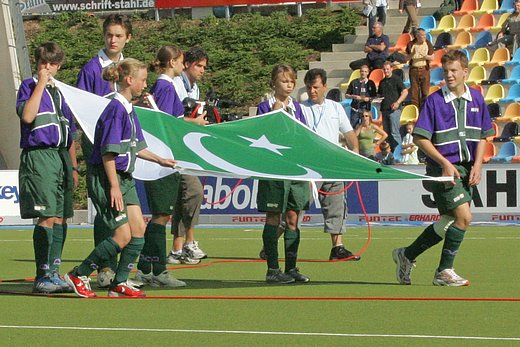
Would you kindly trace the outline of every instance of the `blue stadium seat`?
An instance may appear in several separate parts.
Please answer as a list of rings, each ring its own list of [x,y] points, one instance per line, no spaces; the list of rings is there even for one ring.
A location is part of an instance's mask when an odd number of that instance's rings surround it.
[[[514,54],[510,61],[505,63],[506,66],[515,66],[520,64],[520,49],[517,49]]]
[[[437,23],[434,17],[432,16],[426,16],[425,18],[424,16],[420,22],[419,27],[423,29],[428,33],[433,29],[434,29],[437,27]]]
[[[437,50],[446,48],[447,46],[452,44],[453,40],[451,35],[449,32],[445,32],[438,35],[435,42],[433,46],[434,50]]]
[[[506,84],[516,84],[520,83],[520,65],[518,65],[514,67],[509,78],[503,79],[499,82],[501,83]]]
[[[518,149],[515,143],[513,142],[506,142],[504,143],[503,143],[499,150],[498,154],[490,159],[491,162],[511,162],[511,161],[514,157],[518,156]]]
[[[402,147],[399,143],[394,149],[393,153],[394,159],[396,164],[401,163],[403,163],[403,155],[401,154],[402,150]]]
[[[489,42],[493,41],[493,39],[492,34],[488,31],[481,31],[477,36],[474,42],[468,46],[466,47],[469,49],[475,49],[483,47],[486,47]]]
[[[506,97],[500,100],[499,102],[503,103],[507,103],[520,102],[520,84],[514,84],[509,90],[509,91]]]
[[[508,12],[514,12],[514,0],[502,0],[501,7],[493,12],[495,14],[502,14]]]
[[[443,70],[442,67],[438,67],[440,68],[436,68],[430,71],[430,85],[437,85],[441,84],[444,80]]]

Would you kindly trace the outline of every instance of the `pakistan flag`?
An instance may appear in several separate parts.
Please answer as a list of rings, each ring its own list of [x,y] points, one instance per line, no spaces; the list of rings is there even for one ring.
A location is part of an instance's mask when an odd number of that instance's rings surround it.
[[[203,176],[242,177],[312,181],[338,181],[422,180],[431,178],[382,165],[338,146],[321,137],[284,112],[280,111],[236,121],[206,126],[200,126],[152,109],[136,107],[136,111],[148,145],[148,149],[164,157],[174,158],[178,163],[177,169],[182,173]],[[86,134],[92,141],[96,122],[109,100],[57,82],[58,86]],[[154,163],[138,160],[133,174],[136,179],[153,180],[173,173],[172,169],[161,167]]]

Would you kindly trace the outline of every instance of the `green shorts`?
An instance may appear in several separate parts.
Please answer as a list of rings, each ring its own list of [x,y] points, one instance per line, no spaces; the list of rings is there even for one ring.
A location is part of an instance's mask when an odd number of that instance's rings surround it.
[[[473,189],[469,184],[469,175],[471,168],[471,164],[454,164],[455,168],[460,172],[460,179],[456,179],[453,186],[443,182],[428,182],[427,185],[432,185],[428,188],[432,193],[440,215],[446,215],[448,212],[465,203],[471,202]],[[428,165],[426,169],[427,175],[434,177],[442,176],[442,168],[430,165]]]
[[[144,185],[149,208],[152,215],[172,215],[177,198],[180,182],[180,174],[176,173],[156,180],[150,181],[144,181]]]
[[[73,216],[73,190],[72,167],[70,156],[66,148],[40,148],[36,149],[25,149],[21,152],[19,174],[20,196],[20,213],[22,218],[58,217],[69,218]]]
[[[99,165],[91,165],[91,175],[86,178],[90,181],[88,193],[97,212],[101,217],[105,225],[113,230],[124,224],[128,223],[127,210],[127,205],[140,205],[135,183],[131,175],[126,173],[117,173],[124,204],[124,211],[117,211],[110,206],[110,185],[103,166]]]
[[[285,181],[263,180],[259,180],[257,199],[257,209],[261,212],[275,212],[282,213],[288,210],[300,211],[309,209],[309,202],[310,190],[308,182],[298,181]]]

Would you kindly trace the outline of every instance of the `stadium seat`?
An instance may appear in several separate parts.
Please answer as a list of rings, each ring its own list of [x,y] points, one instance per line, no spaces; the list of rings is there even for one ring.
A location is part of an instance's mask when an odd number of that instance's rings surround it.
[[[497,103],[491,103],[487,105],[488,111],[492,119],[496,119],[500,117],[501,117],[502,113],[501,112],[501,108],[499,104]]]
[[[430,63],[430,68],[434,68],[441,67],[442,66],[441,61],[442,56],[446,53],[446,50],[444,49],[441,49],[434,51],[434,55],[433,59]]]
[[[496,66],[503,65],[510,60],[510,52],[508,48],[504,47],[500,47],[494,52],[493,56],[489,62],[483,64],[486,68],[490,68]]]
[[[484,47],[483,47],[476,49],[472,56],[470,62],[469,60],[469,65],[470,67],[479,66],[483,66],[484,64],[485,63],[490,61],[490,54],[488,49]]]
[[[456,21],[454,16],[452,15],[446,15],[441,18],[441,19],[438,24],[437,28],[431,30],[430,33],[433,35],[438,35],[442,33],[446,33],[448,32],[456,26]]]
[[[470,53],[468,49],[466,48],[460,48],[459,51],[463,52],[466,56],[469,62],[471,54]]]
[[[472,44],[473,43],[473,39],[471,33],[464,31],[458,33],[453,44],[446,47],[449,49],[456,49],[465,48]]]
[[[506,97],[500,100],[501,103],[507,103],[520,102],[520,84],[516,84],[512,85]]]
[[[412,36],[408,33],[402,33],[398,38],[395,45],[391,47],[388,49],[390,53],[396,52],[400,52],[398,51],[405,52],[406,50],[407,44],[412,40]]]
[[[372,105],[371,107],[372,119],[372,123],[376,125],[381,126],[382,124],[382,116],[381,112],[379,112],[378,108],[376,105]]]
[[[464,31],[469,31],[476,26],[476,22],[475,17],[471,14],[467,14],[462,16],[458,23],[456,27],[450,30],[450,33],[458,33]]]
[[[483,159],[484,164],[489,162],[491,158],[496,156],[496,147],[493,142],[486,142],[484,154]]]
[[[342,94],[339,88],[332,88],[327,92],[326,97],[327,99],[332,100],[337,102],[341,102],[342,96]]]
[[[487,142],[488,141],[492,141],[498,136],[499,132],[499,127],[497,123],[493,121],[492,124],[494,130],[494,134],[492,136],[486,137]]]
[[[377,88],[379,85],[382,79],[386,78],[385,77],[383,69],[375,69],[371,71],[369,76],[368,78],[373,81]]]
[[[511,142],[507,142],[503,143],[499,150],[498,154],[490,159],[490,162],[511,162],[514,157],[518,156],[518,149],[515,143],[510,141]]]
[[[486,71],[484,67],[480,66],[476,66],[471,69],[468,78],[466,82],[469,86],[470,85],[480,84],[481,81],[486,79]]]
[[[457,16],[461,16],[465,14],[471,14],[475,11],[478,10],[479,6],[478,0],[464,0],[461,7],[459,11],[454,11],[453,14]]]
[[[445,49],[448,45],[452,44],[452,37],[450,33],[448,32],[444,32],[440,34],[437,37],[433,46],[434,50],[436,50]]]
[[[488,31],[493,27],[495,26],[495,17],[491,14],[483,14],[479,19],[478,24],[474,27],[470,29],[471,32],[475,32]]]
[[[493,12],[499,9],[499,7],[498,0],[483,0],[481,5],[479,9],[473,12],[473,14],[477,15],[477,16],[485,14],[490,14],[495,13]]]
[[[401,126],[405,125],[409,123],[415,123],[417,120],[419,114],[419,110],[416,105],[410,104],[403,108],[400,118],[400,124]]]
[[[340,103],[345,107],[346,106],[350,106],[352,102],[352,99],[348,98],[343,99]]]
[[[486,31],[483,31],[478,34],[473,44],[470,45],[466,48],[471,49],[478,49],[476,48],[486,47],[489,42],[493,41],[493,38],[490,32]]]
[[[490,74],[486,80],[481,81],[482,86],[483,85],[490,85],[498,83],[503,83],[507,76],[506,69],[504,66],[496,66],[491,70]]]
[[[434,85],[434,86],[438,85],[442,85],[445,84],[444,78],[443,71],[442,67],[437,67],[439,68],[435,68],[430,71],[430,85]]]
[[[512,140],[515,137],[519,135],[519,123],[513,122],[509,122],[504,125],[502,130],[499,136],[494,137],[494,142],[508,142]]]
[[[422,18],[419,24],[419,28],[421,28],[425,30],[428,33],[437,27],[437,22],[434,16],[426,16]]]
[[[505,84],[516,84],[520,83],[520,65],[518,65],[514,67],[509,78],[505,78],[500,81],[500,83]]]
[[[510,61],[505,63],[506,66],[513,66],[520,65],[520,49],[517,49],[514,54]]]
[[[481,95],[484,96],[484,91],[482,86],[480,85],[473,85],[469,87],[480,92]]]
[[[490,86],[487,92],[485,97],[485,101],[487,104],[492,103],[496,103],[505,96],[505,92],[503,86],[500,84],[495,84]]]
[[[349,77],[348,82],[340,84],[340,88],[342,91],[346,91],[351,82],[355,79],[360,78],[360,70],[358,69],[353,71],[352,71]]]
[[[520,120],[520,103],[510,103],[506,108],[504,112],[503,117],[507,119],[510,119],[510,121],[516,121]]]
[[[496,25],[491,28],[490,29],[491,32],[496,33],[500,32],[504,23],[511,14],[511,13],[508,12],[506,13],[501,14],[496,24]]]
[[[398,144],[394,149],[393,154],[395,162],[395,164],[402,164],[403,162],[403,155],[401,154],[402,150],[402,148],[401,144]]]
[[[429,87],[429,91],[428,95],[430,95],[434,93],[440,89],[442,87],[438,86],[431,86]]]
[[[430,42],[431,43],[433,43],[433,38],[431,34],[432,33],[427,32],[426,35],[426,40]]]
[[[514,10],[514,0],[502,0],[502,2],[499,9],[495,10],[494,13],[495,14],[512,13]]]

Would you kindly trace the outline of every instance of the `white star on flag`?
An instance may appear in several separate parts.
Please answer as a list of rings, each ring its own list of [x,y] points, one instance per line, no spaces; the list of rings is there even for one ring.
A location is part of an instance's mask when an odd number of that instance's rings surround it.
[[[250,147],[261,148],[267,149],[268,150],[281,156],[283,156],[284,155],[277,150],[280,149],[290,149],[291,147],[282,146],[280,145],[274,144],[269,141],[265,135],[263,135],[258,139],[256,140],[254,139],[242,136],[238,136],[246,140],[251,142]]]

